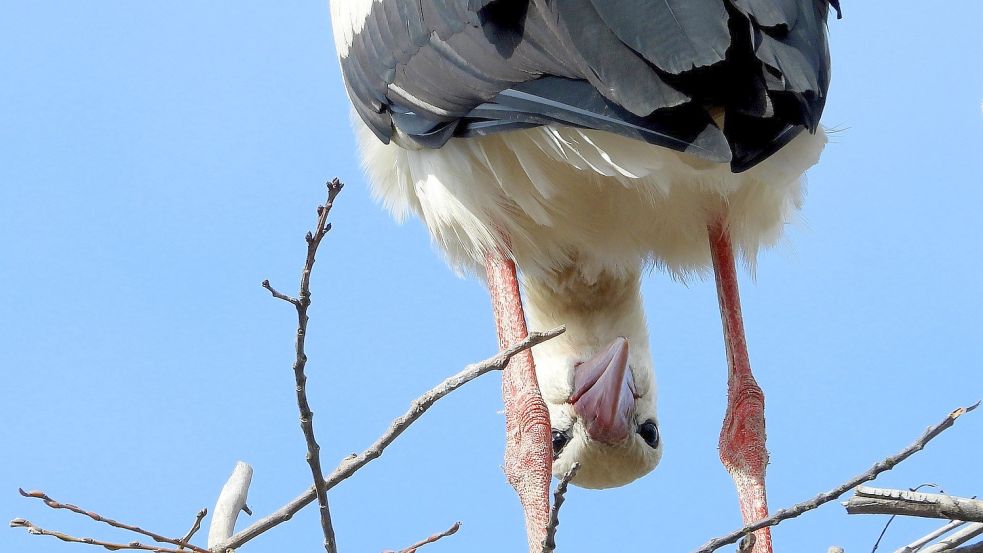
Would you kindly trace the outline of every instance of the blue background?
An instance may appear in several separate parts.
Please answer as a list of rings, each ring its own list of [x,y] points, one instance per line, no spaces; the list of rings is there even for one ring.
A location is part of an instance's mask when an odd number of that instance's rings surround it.
[[[370,198],[355,156],[346,102],[335,59],[327,2],[54,1],[5,3],[0,32],[0,518],[25,517],[44,527],[123,541],[135,539],[16,495],[18,485],[177,537],[187,530],[198,508],[211,505],[237,459],[256,469],[249,504],[258,515],[267,513],[306,488],[309,477],[294,399],[292,372],[294,312],[259,287],[264,278],[293,293],[323,182],[336,174],[348,184],[337,203],[314,277],[308,385],[326,469],[372,442],[415,396],[467,364],[494,354],[495,339],[486,292],[476,281],[457,278],[444,266],[418,221],[397,226]],[[977,0],[954,0],[943,4],[847,2],[843,21],[830,21],[835,76],[824,123],[836,130],[820,165],[810,172],[808,202],[783,245],[761,255],[756,278],[743,275],[744,308],[752,360],[767,395],[771,507],[780,508],[825,490],[907,444],[954,408],[983,398],[982,325],[983,42],[978,33],[983,7]],[[656,271],[644,282],[667,454],[657,472],[625,488],[605,491],[572,490],[561,520],[560,550],[688,551],[740,524],[732,482],[717,461],[716,444],[725,398],[725,365],[714,287],[706,281],[681,284]],[[497,375],[488,375],[442,401],[378,460],[329,494],[342,551],[397,549],[461,520],[462,532],[431,551],[523,551],[521,512],[501,472],[503,425]],[[956,495],[983,495],[983,414],[973,414],[877,483],[893,488],[934,481]],[[866,552],[885,521],[880,517],[850,517],[834,503],[774,531],[781,551],[823,551],[831,544]],[[315,551],[322,540],[315,510],[307,510],[242,551]],[[6,551],[61,552],[85,547],[0,529],[0,543]],[[897,521],[882,546],[893,550],[940,524],[935,521]]]

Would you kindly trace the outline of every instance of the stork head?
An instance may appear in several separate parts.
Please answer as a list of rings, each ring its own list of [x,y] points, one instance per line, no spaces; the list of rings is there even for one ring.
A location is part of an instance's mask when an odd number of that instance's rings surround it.
[[[540,378],[551,419],[554,459],[553,470],[555,477],[563,476],[576,461],[581,465],[572,483],[588,488],[606,488],[624,485],[652,471],[661,459],[663,449],[655,407],[648,350],[632,356],[632,345],[626,337],[619,336],[595,350],[580,356],[537,356],[537,371],[552,378]],[[563,367],[554,366],[558,362],[567,366]]]
[[[532,348],[539,385],[550,414],[554,455],[553,473],[558,477],[564,475],[576,461],[581,465],[572,483],[586,488],[606,488],[624,485],[652,471],[661,459],[663,448],[656,408],[656,390],[646,322],[643,314],[639,274],[635,272],[614,275],[604,273],[588,279],[576,269],[544,278],[526,278],[526,313],[533,328],[549,328],[565,324],[566,333]]]

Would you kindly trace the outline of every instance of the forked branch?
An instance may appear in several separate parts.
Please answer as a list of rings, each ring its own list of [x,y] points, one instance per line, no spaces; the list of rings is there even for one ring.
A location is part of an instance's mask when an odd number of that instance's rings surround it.
[[[313,414],[308,399],[306,389],[307,377],[305,373],[307,358],[305,347],[309,319],[308,310],[311,303],[310,280],[318,249],[324,236],[330,231],[331,227],[327,220],[335,199],[342,189],[344,185],[336,178],[327,184],[328,195],[325,204],[318,206],[316,228],[306,234],[307,254],[301,276],[298,297],[293,298],[281,293],[273,288],[267,279],[261,284],[276,298],[290,303],[296,308],[298,323],[295,342],[296,357],[292,367],[295,378],[297,402],[300,415],[300,423],[307,445],[307,459],[311,472],[319,508],[321,524],[324,536],[324,547],[327,553],[336,553],[337,547],[325,488],[321,484],[324,479],[319,455],[320,449],[315,437],[313,426]]]

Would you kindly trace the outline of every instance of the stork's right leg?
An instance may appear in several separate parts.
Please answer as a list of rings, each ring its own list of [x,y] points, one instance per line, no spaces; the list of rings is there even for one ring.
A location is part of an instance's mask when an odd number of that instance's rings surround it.
[[[749,524],[767,517],[768,513],[765,489],[765,473],[768,457],[765,440],[764,396],[751,371],[741,311],[734,252],[728,231],[721,221],[709,226],[709,240],[717,287],[728,365],[728,401],[719,444],[721,460],[735,482],[744,523]],[[754,553],[768,553],[772,551],[770,529],[766,528],[755,532]]]
[[[505,472],[510,483],[517,492],[524,511],[530,553],[539,552],[545,539],[550,510],[549,491],[552,474],[552,454],[551,429],[548,411],[539,389],[532,355],[528,349],[512,358],[503,373],[503,395],[506,429]],[[496,251],[486,255],[486,271],[500,348],[505,349],[527,338],[528,332],[520,296],[515,264],[504,251]]]

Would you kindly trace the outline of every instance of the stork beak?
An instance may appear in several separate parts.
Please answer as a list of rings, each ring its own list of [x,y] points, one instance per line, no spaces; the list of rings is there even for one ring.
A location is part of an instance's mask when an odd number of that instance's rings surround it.
[[[570,399],[588,434],[592,439],[611,445],[622,443],[629,437],[631,429],[631,421],[635,407],[634,382],[628,363],[629,342],[627,338],[618,337],[605,348],[576,368],[574,379],[574,392]]]

